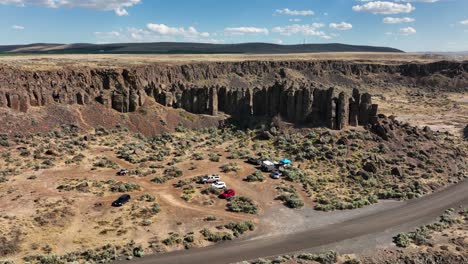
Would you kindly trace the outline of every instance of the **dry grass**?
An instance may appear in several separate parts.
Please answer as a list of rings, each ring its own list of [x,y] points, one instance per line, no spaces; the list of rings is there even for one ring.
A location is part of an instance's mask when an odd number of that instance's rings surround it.
[[[97,67],[108,68],[159,63],[164,64],[182,64],[200,62],[227,62],[250,61],[303,61],[326,60],[338,60],[388,64],[402,62],[432,62],[437,60],[450,59],[453,58],[440,55],[431,55],[415,53],[361,53],[346,52],[342,53],[318,53],[296,54],[267,54],[263,55],[235,54],[180,55],[145,55],[123,54],[115,55],[111,54],[101,55],[31,55],[5,56],[0,56],[0,64],[1,64],[33,70],[40,70],[57,69],[61,67]],[[468,56],[457,58],[467,60]]]

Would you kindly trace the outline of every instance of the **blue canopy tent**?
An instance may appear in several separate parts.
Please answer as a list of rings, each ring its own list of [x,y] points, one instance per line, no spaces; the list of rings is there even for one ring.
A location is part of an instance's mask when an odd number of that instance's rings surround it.
[[[280,160],[280,163],[283,165],[288,165],[292,163],[291,160],[287,159],[284,159]]]

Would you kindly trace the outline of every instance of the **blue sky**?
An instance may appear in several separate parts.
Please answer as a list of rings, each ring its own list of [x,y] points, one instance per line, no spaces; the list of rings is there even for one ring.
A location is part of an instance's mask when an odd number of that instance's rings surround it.
[[[35,43],[39,42],[56,43],[84,43],[186,41],[220,43],[265,42],[284,44],[311,43],[340,43],[389,46],[409,51],[455,51],[468,50],[468,0],[389,0],[385,1],[361,0],[167,0],[0,0],[0,45]]]

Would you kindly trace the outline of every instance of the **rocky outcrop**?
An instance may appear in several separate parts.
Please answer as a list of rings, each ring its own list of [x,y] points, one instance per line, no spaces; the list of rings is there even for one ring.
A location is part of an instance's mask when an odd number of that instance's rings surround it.
[[[196,114],[217,115],[220,111],[238,118],[257,116],[266,117],[281,116],[284,120],[297,124],[305,124],[340,129],[348,125],[357,126],[377,123],[377,105],[373,104],[370,94],[353,89],[355,83],[375,85],[376,80],[381,80],[383,84],[392,75],[398,84],[411,86],[421,83],[430,82],[432,89],[434,82],[443,82],[441,87],[467,88],[468,62],[440,62],[428,64],[370,64],[339,61],[246,61],[242,62],[223,62],[176,64],[172,65],[158,64],[109,69],[89,68],[68,68],[57,70],[31,71],[0,65],[0,107],[6,107],[16,111],[26,112],[32,107],[39,107],[52,104],[69,104],[86,105],[98,103],[122,113],[134,112],[150,98],[167,107],[181,108]],[[341,89],[321,87],[321,83],[327,83]],[[436,81],[433,75],[439,77]]]
[[[173,86],[170,93],[160,88],[149,92],[156,101],[166,106],[183,109],[192,113],[215,115],[220,111],[239,119],[244,119],[252,117],[269,117],[280,116],[286,121],[301,125],[303,124],[328,127],[332,129],[342,129],[349,124],[365,126],[371,122],[377,122],[377,105],[371,105],[371,95],[367,93],[361,94],[356,88],[353,95],[360,98],[356,101],[349,105],[349,99],[344,92],[337,93],[334,88],[325,89],[285,83],[277,83],[270,87],[249,89],[243,88],[230,88],[222,86],[206,87],[197,87]],[[352,122],[350,113],[355,114],[355,122]]]

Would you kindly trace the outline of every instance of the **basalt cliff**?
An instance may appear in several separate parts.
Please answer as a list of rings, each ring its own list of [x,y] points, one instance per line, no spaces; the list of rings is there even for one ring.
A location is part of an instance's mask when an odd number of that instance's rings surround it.
[[[341,129],[349,125],[353,126],[373,124],[377,122],[378,105],[372,103],[371,91],[390,88],[395,85],[454,91],[465,91],[468,86],[468,62],[402,63],[383,64],[336,61],[248,61],[244,62],[193,63],[169,65],[159,64],[133,66],[108,69],[83,67],[33,71],[9,66],[0,66],[0,108],[21,113],[38,112],[43,108],[54,105],[92,107],[97,106],[118,113],[134,113],[149,103],[156,103],[169,109],[182,109],[190,113],[217,116],[223,113],[240,120],[255,117],[280,117],[285,121],[300,125],[321,126],[333,129]]]

